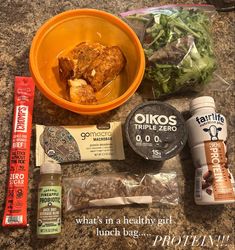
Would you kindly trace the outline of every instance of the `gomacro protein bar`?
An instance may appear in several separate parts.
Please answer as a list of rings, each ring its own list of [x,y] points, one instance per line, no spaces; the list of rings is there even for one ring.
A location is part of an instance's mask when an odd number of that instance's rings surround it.
[[[39,166],[48,161],[54,161],[58,163],[62,163],[78,161],[105,160],[121,160],[125,159],[123,145],[122,135],[121,122],[111,122],[103,125],[69,126],[50,126],[36,125],[36,165]]]
[[[32,122],[33,105],[34,97],[34,84],[32,78],[28,77],[16,77],[15,79],[14,102],[15,100],[14,111],[13,123],[12,136],[12,142],[10,154],[10,171],[6,201],[6,205],[2,225],[5,226],[27,226],[27,207],[28,173],[30,150],[30,142]]]

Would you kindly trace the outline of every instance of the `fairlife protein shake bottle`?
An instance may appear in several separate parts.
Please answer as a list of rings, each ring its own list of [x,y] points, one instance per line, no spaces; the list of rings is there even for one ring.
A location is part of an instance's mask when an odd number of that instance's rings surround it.
[[[229,169],[228,168],[226,152],[227,126],[225,117],[221,114],[215,112],[215,103],[213,98],[208,96],[202,96],[191,101],[190,110],[192,116],[186,123],[188,129],[189,137],[188,141],[190,146],[194,164],[196,169],[195,174],[195,185],[194,196],[196,204],[200,205],[219,204],[231,203],[235,201],[235,196],[234,179]]]

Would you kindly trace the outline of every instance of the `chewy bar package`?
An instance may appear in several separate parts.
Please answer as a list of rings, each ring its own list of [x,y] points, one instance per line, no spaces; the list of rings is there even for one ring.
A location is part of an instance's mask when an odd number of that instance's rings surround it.
[[[65,163],[77,161],[113,160],[121,160],[125,159],[123,146],[121,122],[111,122],[106,124],[100,125],[72,126],[50,126],[36,125],[36,165],[38,166],[47,161],[54,161],[58,163]]]
[[[163,173],[139,175],[132,175],[124,173],[116,174],[111,174],[100,176],[88,176],[72,178],[64,178],[65,204],[65,208],[66,212],[92,207],[102,207],[135,204],[147,204],[153,207],[161,204],[172,205],[177,205],[179,200],[179,194],[178,189],[177,176],[175,172],[171,172],[167,173]]]
[[[32,78],[28,77],[15,77],[14,102],[14,112],[12,134],[12,141],[10,155],[10,172],[8,184],[8,188],[6,200],[6,205],[2,225],[5,226],[18,226],[22,227],[27,226],[27,202],[28,180],[28,174],[30,151],[30,143],[32,123],[32,119],[34,96],[34,84]]]

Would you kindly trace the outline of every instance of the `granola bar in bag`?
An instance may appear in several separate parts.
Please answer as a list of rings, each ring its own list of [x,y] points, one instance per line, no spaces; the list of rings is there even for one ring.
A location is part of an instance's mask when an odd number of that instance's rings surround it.
[[[124,173],[92,176],[86,176],[71,178],[64,178],[65,204],[65,208],[66,212],[81,209],[93,207],[100,207],[124,205],[135,204],[146,204],[152,206],[156,206],[160,204],[165,204],[174,205],[178,204],[179,198],[176,172],[172,172],[168,173],[163,173],[139,175],[128,174]]]

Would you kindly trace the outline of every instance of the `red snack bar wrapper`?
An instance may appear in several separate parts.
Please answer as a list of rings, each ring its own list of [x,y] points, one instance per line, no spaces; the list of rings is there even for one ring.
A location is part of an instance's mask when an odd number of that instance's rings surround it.
[[[8,188],[6,200],[6,205],[2,225],[5,226],[17,226],[22,227],[27,226],[27,202],[28,180],[29,159],[30,155],[30,142],[32,126],[32,119],[34,96],[34,83],[31,77],[15,77],[14,103],[14,112],[12,134],[12,142],[10,154],[10,173],[8,183]]]

